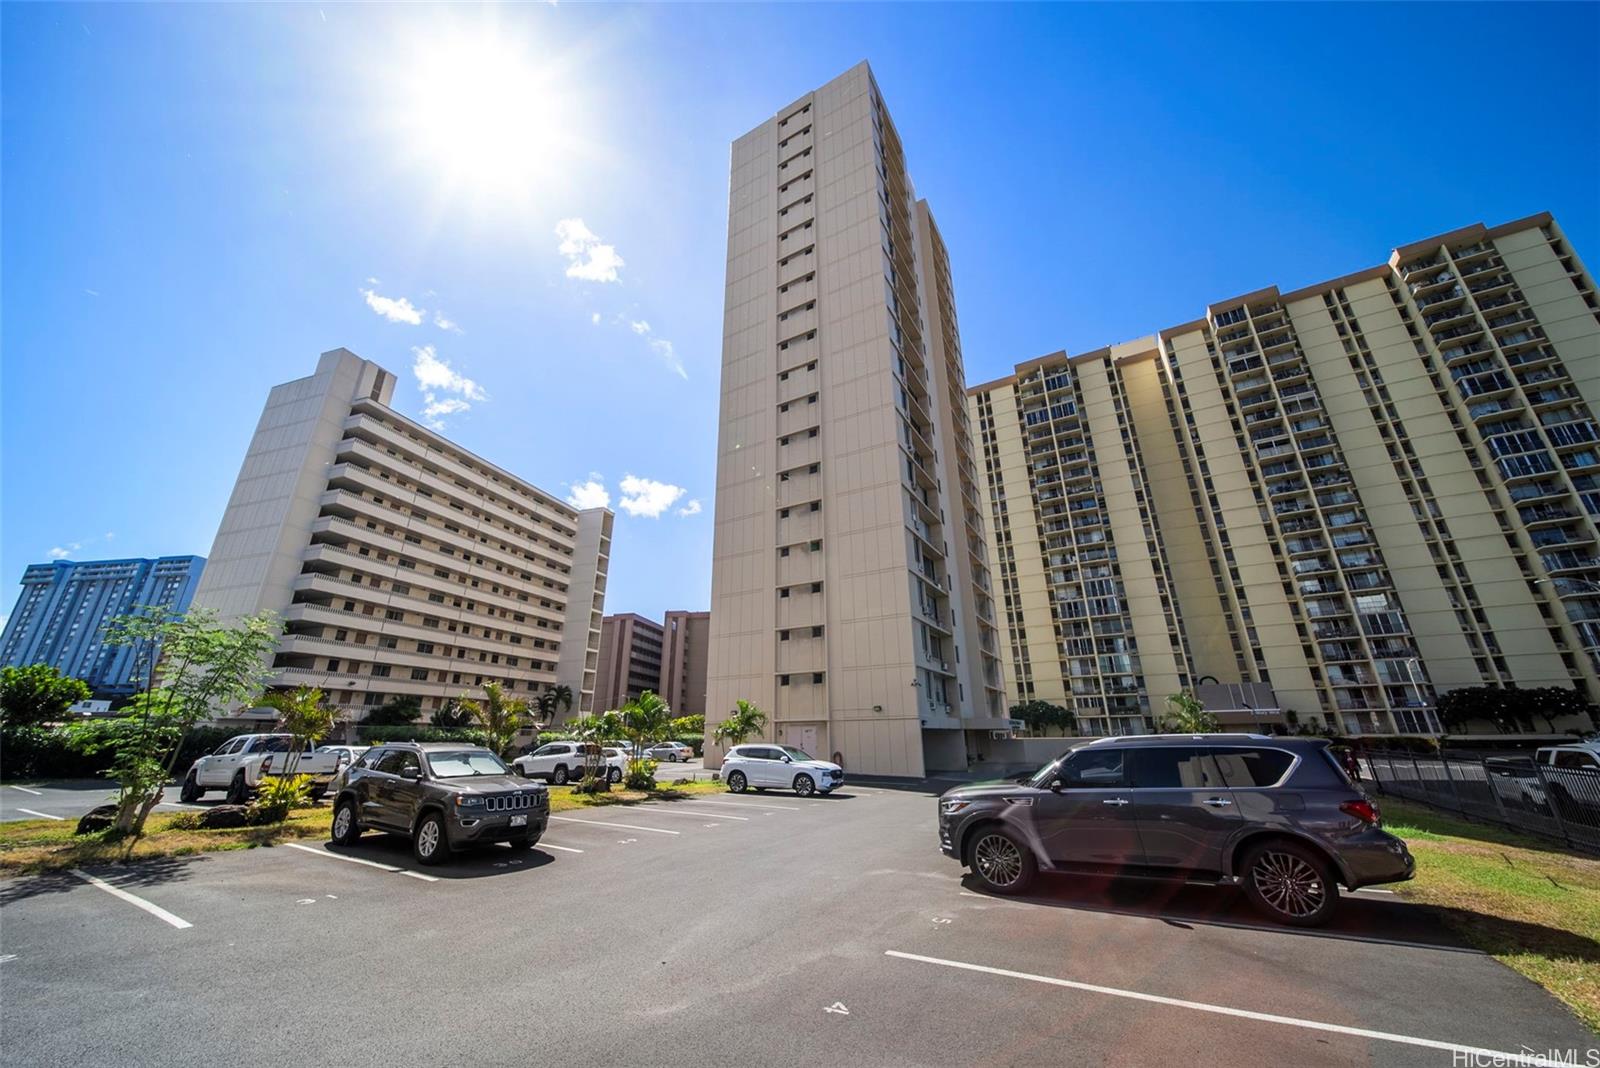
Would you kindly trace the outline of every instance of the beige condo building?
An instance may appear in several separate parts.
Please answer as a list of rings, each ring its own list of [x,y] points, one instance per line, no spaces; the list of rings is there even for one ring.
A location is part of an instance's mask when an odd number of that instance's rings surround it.
[[[659,685],[656,690],[670,705],[677,716],[702,715],[706,713],[707,679],[710,633],[710,611],[673,610],[666,612],[663,623],[663,643]]]
[[[964,376],[948,257],[928,206],[914,197],[903,147],[868,66],[863,63],[780,111],[732,144],[728,248],[707,696],[708,730],[743,698],[768,711],[770,738],[841,760],[851,770],[903,776],[966,766],[988,733],[1007,724],[978,478],[963,392]]]
[[[1000,595],[1009,693],[1073,706],[1086,734],[1148,730],[1166,694],[1200,683],[1236,684],[1224,718],[1231,725],[1323,720],[1349,733],[1434,732],[1437,695],[1472,685],[1573,686],[1600,699],[1600,429],[1600,307],[1594,282],[1550,215],[1541,215],[1491,228],[1476,225],[1395,249],[1386,264],[1287,293],[1273,287],[1210,304],[1203,319],[1075,358],[1057,352],[967,391],[986,478],[988,545]]]
[[[249,446],[194,602],[231,618],[270,609],[285,621],[287,631],[277,649],[275,686],[318,686],[352,720],[393,698],[416,698],[424,717],[458,695],[481,697],[484,684],[496,680],[514,697],[532,700],[558,684],[572,690],[575,713],[592,710],[612,521],[607,509],[579,511],[390,408],[395,376],[377,364],[337,348],[323,354],[313,375],[273,387]]]
[[[594,706],[599,710],[615,710],[649,690],[657,691],[661,680],[664,629],[661,624],[633,613],[605,615],[602,621]]]

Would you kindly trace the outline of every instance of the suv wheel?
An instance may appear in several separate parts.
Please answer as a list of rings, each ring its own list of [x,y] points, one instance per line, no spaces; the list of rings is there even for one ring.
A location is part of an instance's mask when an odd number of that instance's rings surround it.
[[[226,795],[228,803],[236,805],[243,805],[248,799],[248,789],[244,770],[240,769],[235,774]]]
[[[815,791],[815,783],[811,776],[803,773],[797,775],[793,783],[793,789],[799,796],[806,797],[811,796]]]
[[[180,791],[180,800],[185,803],[193,803],[201,797],[204,792],[199,786],[195,772],[191,770],[186,777]]]
[[[413,838],[415,856],[422,864],[431,865],[441,863],[445,858],[449,850],[443,819],[436,811],[425,814],[417,826]]]
[[[552,783],[556,785],[564,785],[568,782],[569,778],[568,770],[565,765],[559,765],[554,770],[551,777]]]
[[[353,845],[362,833],[356,817],[356,807],[353,800],[347,799],[337,805],[332,822],[331,835],[333,843],[341,845]]]
[[[736,793],[740,793],[744,792],[747,786],[747,779],[743,772],[737,771],[732,771],[727,778],[727,784],[730,791]]]
[[[995,893],[1008,894],[1020,893],[1031,884],[1037,873],[1037,863],[1031,849],[1011,832],[999,826],[981,827],[976,833],[969,848],[969,866],[985,888]]]
[[[622,781],[623,774],[621,769],[613,766],[609,769],[607,777],[609,782],[613,785]]]
[[[1338,899],[1338,890],[1325,859],[1309,848],[1290,841],[1268,841],[1249,850],[1240,869],[1246,895],[1257,910],[1279,922],[1296,926],[1315,926],[1325,923],[1332,915]]]

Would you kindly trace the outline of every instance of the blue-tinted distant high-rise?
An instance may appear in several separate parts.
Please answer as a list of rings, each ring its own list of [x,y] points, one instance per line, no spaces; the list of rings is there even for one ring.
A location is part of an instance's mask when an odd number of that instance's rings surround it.
[[[188,609],[206,560],[196,555],[158,558],[76,562],[60,561],[28,566],[22,578],[23,590],[0,637],[0,666],[51,665],[67,675],[84,680],[101,699],[130,695],[139,688],[140,667],[133,648],[106,643],[104,628],[114,618],[146,606],[162,606],[180,614]]]

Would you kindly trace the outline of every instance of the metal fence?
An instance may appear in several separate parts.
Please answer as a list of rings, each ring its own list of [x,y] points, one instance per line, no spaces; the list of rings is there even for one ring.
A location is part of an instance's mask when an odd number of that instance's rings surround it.
[[[1555,767],[1538,763],[1531,755],[1486,757],[1369,751],[1360,758],[1362,774],[1385,795],[1415,800],[1511,828],[1557,839],[1579,848],[1600,852],[1600,771]]]

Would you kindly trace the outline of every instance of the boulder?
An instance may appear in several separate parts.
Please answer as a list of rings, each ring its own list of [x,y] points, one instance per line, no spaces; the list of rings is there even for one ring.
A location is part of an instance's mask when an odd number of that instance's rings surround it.
[[[250,810],[248,806],[224,804],[209,808],[199,814],[198,825],[204,829],[234,828],[247,826],[250,821]]]
[[[96,807],[80,818],[74,833],[80,835],[103,832],[114,824],[118,806],[114,804],[106,804]]]

